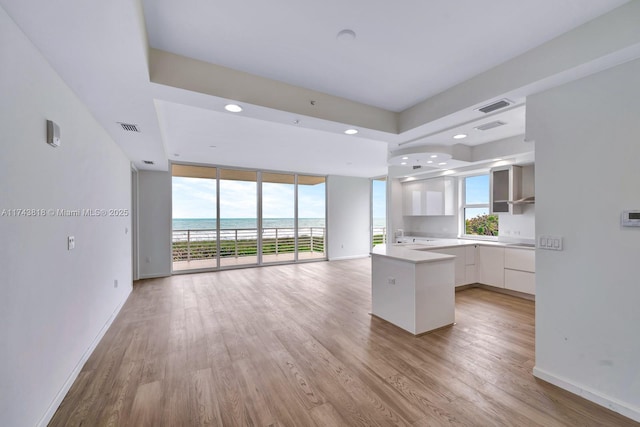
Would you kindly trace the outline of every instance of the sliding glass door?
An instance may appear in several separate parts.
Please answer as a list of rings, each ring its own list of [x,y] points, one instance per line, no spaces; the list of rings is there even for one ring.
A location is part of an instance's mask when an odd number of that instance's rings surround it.
[[[296,251],[295,240],[295,175],[291,174],[271,173],[263,172],[261,177],[262,189],[262,263],[290,262],[295,260]]]
[[[220,232],[219,236],[220,246],[220,266],[227,266],[258,264],[258,257],[257,188],[257,171],[226,169],[220,169],[219,175],[220,197]]]
[[[297,227],[298,259],[326,259],[326,192],[325,177],[298,175],[297,189],[298,191],[298,222]]]
[[[288,262],[317,259],[326,259],[325,206],[325,177],[259,171],[174,164],[172,168],[173,180],[173,224],[172,229],[173,271],[206,270],[229,267]]]
[[[381,178],[376,178],[371,180],[372,185],[371,192],[371,198],[372,202],[371,211],[371,223],[372,227],[371,232],[371,247],[382,244],[385,244],[387,240],[386,219],[387,205],[387,181],[385,176]]]
[[[172,165],[172,249],[173,271],[178,271],[198,269],[209,269],[218,267],[217,224],[217,168],[179,165]]]

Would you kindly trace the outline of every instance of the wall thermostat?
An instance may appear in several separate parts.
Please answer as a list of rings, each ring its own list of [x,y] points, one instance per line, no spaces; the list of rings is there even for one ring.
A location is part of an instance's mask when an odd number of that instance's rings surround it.
[[[627,211],[623,211],[621,220],[622,226],[627,227],[640,227],[640,210],[629,210]]]
[[[51,120],[47,120],[47,143],[54,147],[58,147],[60,144],[60,130],[58,125]]]

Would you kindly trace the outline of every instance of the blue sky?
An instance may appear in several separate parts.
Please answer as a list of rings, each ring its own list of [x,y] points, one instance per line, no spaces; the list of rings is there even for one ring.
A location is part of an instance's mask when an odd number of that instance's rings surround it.
[[[466,194],[466,199],[465,204],[489,204],[489,174],[485,175],[473,176],[465,178]]]
[[[173,177],[173,218],[214,218],[216,211],[216,199],[215,180],[198,178]],[[257,184],[253,182],[225,180],[220,181],[221,218],[255,218],[257,209],[256,192]],[[290,184],[283,184],[263,183],[263,218],[293,218],[294,214],[293,197],[294,186]],[[325,183],[311,186],[299,185],[299,218],[325,218]]]
[[[373,183],[372,204],[373,214],[373,218],[386,218],[386,181],[374,180]]]
[[[465,183],[466,197],[465,204],[471,205],[472,204],[490,204],[489,183],[489,174],[485,175],[473,176],[465,178]],[[489,208],[465,208],[465,220],[471,218],[489,213]]]

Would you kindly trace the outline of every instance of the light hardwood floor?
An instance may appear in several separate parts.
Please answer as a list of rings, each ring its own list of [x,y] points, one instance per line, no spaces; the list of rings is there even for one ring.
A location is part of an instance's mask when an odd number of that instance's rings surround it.
[[[481,289],[468,289],[456,294],[456,325],[418,338],[370,315],[370,259],[325,262],[224,271],[141,281],[137,283],[127,303],[81,372],[49,425],[54,426],[195,426],[199,425],[312,426],[366,426],[389,425],[430,426],[630,426],[636,423],[537,379],[530,374],[534,364],[534,302]]]

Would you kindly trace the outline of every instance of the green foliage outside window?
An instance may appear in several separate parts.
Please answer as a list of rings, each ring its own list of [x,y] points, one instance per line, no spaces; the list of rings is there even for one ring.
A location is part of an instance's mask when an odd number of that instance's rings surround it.
[[[498,236],[498,216],[496,215],[487,214],[464,220],[465,222],[466,234],[478,235],[493,236]]]

